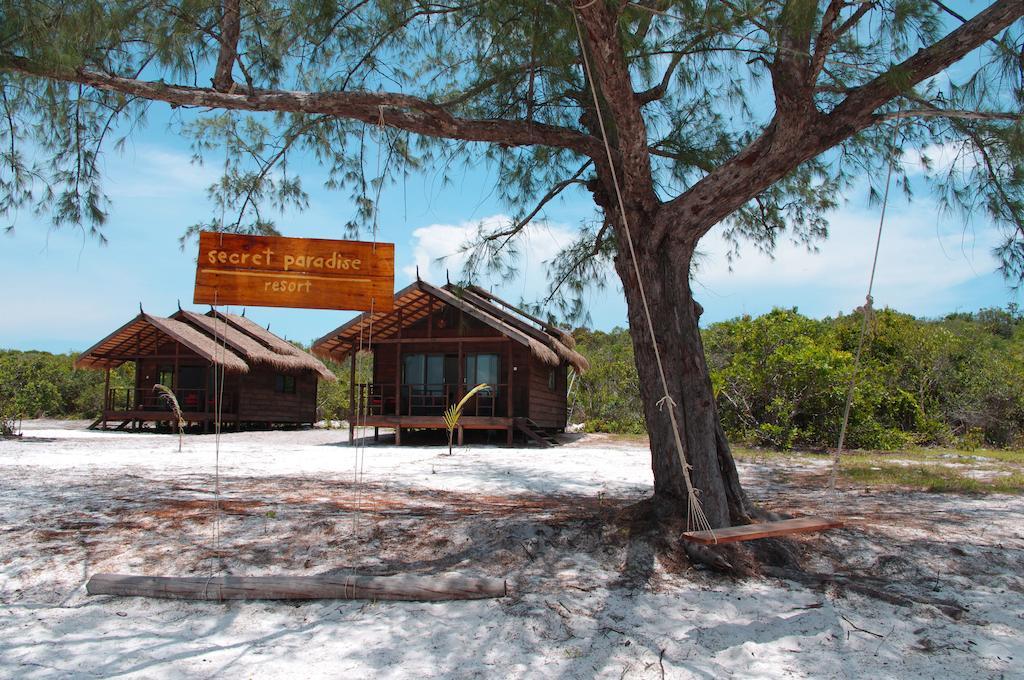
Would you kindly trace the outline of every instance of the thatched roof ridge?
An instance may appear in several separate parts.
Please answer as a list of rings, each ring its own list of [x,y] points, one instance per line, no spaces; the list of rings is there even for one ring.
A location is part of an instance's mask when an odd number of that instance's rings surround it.
[[[505,335],[527,346],[535,357],[547,364],[557,366],[561,363],[558,355],[543,343],[508,324],[484,310],[465,301],[446,288],[438,288],[419,280],[422,290],[447,303],[466,312],[475,318]]]
[[[290,373],[308,370],[315,371],[327,380],[336,380],[335,376],[319,360],[296,348],[294,352],[280,352],[268,347],[250,334],[238,328],[236,323],[231,322],[220,315],[216,318],[182,310],[176,313],[174,317],[200,330],[217,342],[223,343],[241,355],[249,364],[269,366],[281,372]],[[279,339],[281,343],[294,348],[291,344]]]
[[[114,368],[128,361],[135,361],[138,357],[153,354],[161,344],[168,340],[177,342],[212,364],[222,366],[229,372],[247,373],[251,366],[266,365],[282,372],[313,371],[326,380],[336,380],[335,376],[321,361],[243,317],[219,314],[216,318],[180,309],[173,317],[167,318],[141,313],[82,353],[75,361],[75,368],[105,369]]]
[[[537,325],[541,329],[553,336],[569,349],[576,349],[576,340],[571,332],[541,319],[507,302],[483,288],[474,284],[470,284],[465,289],[485,299],[489,304],[498,305]]]
[[[143,314],[146,321],[169,337],[178,341],[213,364],[222,366],[228,371],[232,372],[245,373],[249,371],[249,367],[246,362],[230,349],[219,345],[211,338],[186,323],[169,318],[159,317]]]
[[[276,354],[294,357],[302,363],[304,369],[313,370],[327,380],[334,381],[338,378],[326,365],[312,354],[303,350],[242,315],[215,312],[216,316],[227,320],[230,325],[254,338]]]
[[[390,313],[376,312],[377,313],[363,312],[313,342],[311,351],[314,355],[327,359],[341,360],[349,355],[348,348],[340,349],[346,343],[338,341],[348,336],[358,336],[364,328],[368,328],[371,321],[375,323]],[[402,300],[420,291],[417,281],[396,292],[394,296],[395,308],[399,307]]]
[[[76,368],[90,368],[95,369],[114,368],[133,359],[131,351],[152,350],[158,345],[162,336],[178,342],[213,364],[222,366],[229,372],[247,373],[249,368],[245,361],[229,348],[220,347],[204,334],[189,325],[172,319],[150,315],[143,312],[98,342],[80,355],[74,364]]]
[[[562,333],[571,337],[568,332],[541,321],[510,305],[505,309],[501,309],[477,293],[480,289],[474,286],[462,288],[449,284],[445,287],[452,289],[457,295],[485,312],[497,316],[500,320],[549,347],[561,361],[569,364],[579,373],[583,373],[590,369],[589,361],[581,354],[574,350],[575,344],[574,339],[570,348],[562,339]],[[525,321],[522,317],[540,324],[544,324],[544,328],[539,328]],[[519,312],[518,316],[511,312]]]
[[[96,369],[113,368],[120,365],[123,361],[105,357],[103,350],[113,348],[122,337],[129,337],[138,332],[139,327],[148,325],[142,313],[136,316],[80,354],[72,364],[75,369],[89,368]]]

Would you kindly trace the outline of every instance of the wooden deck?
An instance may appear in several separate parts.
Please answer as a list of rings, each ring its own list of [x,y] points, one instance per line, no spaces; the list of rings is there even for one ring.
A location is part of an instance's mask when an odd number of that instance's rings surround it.
[[[409,416],[383,415],[370,415],[358,419],[359,426],[415,428],[420,429],[447,429],[442,416],[416,415]],[[513,418],[503,417],[475,416],[463,416],[458,422],[463,429],[499,429],[504,430],[513,427]]]
[[[105,410],[100,422],[116,422],[133,421],[152,422],[169,421],[173,422],[176,418],[170,410],[150,410]],[[182,414],[185,421],[191,423],[207,423],[216,421],[216,413],[211,411],[207,412],[200,412],[186,412]],[[234,422],[236,418],[236,413],[221,413],[221,422]]]

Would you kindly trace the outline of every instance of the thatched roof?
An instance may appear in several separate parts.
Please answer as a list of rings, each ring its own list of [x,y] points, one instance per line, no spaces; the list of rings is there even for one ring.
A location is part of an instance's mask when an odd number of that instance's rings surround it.
[[[223,367],[230,372],[246,373],[249,369],[248,364],[233,351],[216,343],[213,339],[190,325],[177,320],[140,313],[139,315],[81,354],[75,362],[75,368],[113,368],[138,357],[155,352],[160,344],[169,340],[178,342],[211,363]]]
[[[541,321],[503,302],[504,308],[491,301],[497,299],[481,289],[463,288],[450,284],[440,288],[419,280],[395,294],[394,311],[360,315],[314,342],[312,352],[318,356],[341,360],[348,356],[354,346],[358,348],[361,338],[368,338],[371,327],[374,340],[384,340],[396,336],[400,328],[408,327],[430,314],[432,310],[431,300],[437,300],[456,308],[513,340],[529,348],[533,355],[548,365],[555,366],[568,364],[581,373],[589,369],[587,359],[573,349],[574,343],[569,332]]]
[[[83,353],[74,363],[77,368],[113,368],[126,362],[155,353],[161,343],[175,340],[212,364],[222,366],[229,372],[246,373],[251,366],[266,365],[287,374],[310,370],[327,380],[336,380],[334,374],[319,360],[247,319],[233,315],[205,315],[179,310],[171,319],[142,313]]]
[[[308,370],[316,372],[323,378],[332,381],[337,377],[317,358],[305,352],[244,317],[211,312],[208,316],[186,311],[179,311],[172,318],[183,321],[201,330],[215,340],[225,344],[241,356],[251,365],[267,365],[281,372],[292,373]]]

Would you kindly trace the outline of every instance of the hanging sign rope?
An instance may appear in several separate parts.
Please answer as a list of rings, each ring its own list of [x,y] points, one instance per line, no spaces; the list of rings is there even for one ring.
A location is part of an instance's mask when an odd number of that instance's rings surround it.
[[[394,245],[389,243],[239,235],[214,232],[201,232],[194,298],[194,303],[351,310],[386,312],[393,309],[394,273]]]

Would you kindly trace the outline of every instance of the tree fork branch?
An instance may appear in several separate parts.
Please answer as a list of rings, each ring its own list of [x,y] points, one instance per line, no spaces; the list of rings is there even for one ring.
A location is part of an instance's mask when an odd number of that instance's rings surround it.
[[[815,42],[808,83],[813,84],[823,69],[828,54],[839,38],[850,30],[875,6],[875,2],[864,2],[839,26],[835,28],[835,22],[839,19],[839,14],[847,4],[844,0],[833,0],[826,10],[822,23],[822,28]]]
[[[848,117],[856,119],[860,126],[855,133],[872,123],[871,116],[876,109],[898,95],[949,66],[1014,22],[1024,16],[1024,4],[1017,0],[998,0],[940,40],[918,52],[861,87],[855,89],[828,117],[831,121],[838,122]]]
[[[569,178],[555,183],[526,216],[516,222],[508,229],[488,236],[486,240],[494,240],[503,236],[508,237],[505,242],[524,228],[536,217],[547,204],[561,194],[568,187],[581,182],[580,177],[593,162],[589,159]]]
[[[803,163],[878,122],[874,111],[955,62],[1024,15],[1024,4],[1019,0],[998,0],[960,27],[867,83],[855,89],[828,115],[816,115],[797,130],[785,129],[778,114],[761,135],[731,159],[676,198],[662,205],[649,240],[654,248],[661,247],[665,238],[671,234],[688,241],[695,242],[734,211]]]
[[[642,105],[655,101],[663,97],[667,91],[674,73],[684,54],[683,52],[677,52],[673,54],[669,64],[665,71],[662,79],[659,84],[641,92],[636,93],[637,101]]]
[[[658,204],[648,149],[647,130],[641,110],[641,104],[634,94],[632,79],[619,35],[619,10],[603,2],[589,2],[572,10],[579,19],[586,45],[580,45],[589,56],[596,80],[601,83],[601,92],[611,117],[608,127],[615,130],[616,150],[620,156],[621,180],[624,197],[629,202],[638,203],[644,212],[652,214]]]

